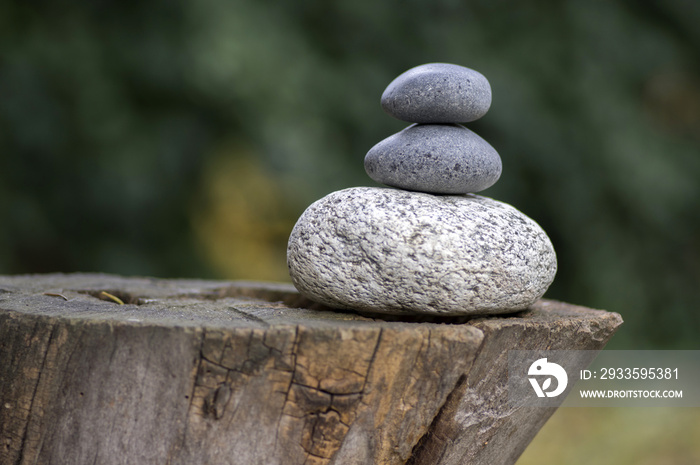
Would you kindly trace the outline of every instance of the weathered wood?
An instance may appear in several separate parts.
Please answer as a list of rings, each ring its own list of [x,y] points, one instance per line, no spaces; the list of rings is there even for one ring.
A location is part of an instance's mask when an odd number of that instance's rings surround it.
[[[505,394],[508,349],[601,349],[621,322],[620,315],[542,300],[529,310],[511,317],[437,321],[389,321],[348,312],[336,312],[307,302],[288,284],[145,279],[90,274],[0,277],[0,464],[14,464],[192,464],[414,464],[513,463],[554,410],[509,407]]]

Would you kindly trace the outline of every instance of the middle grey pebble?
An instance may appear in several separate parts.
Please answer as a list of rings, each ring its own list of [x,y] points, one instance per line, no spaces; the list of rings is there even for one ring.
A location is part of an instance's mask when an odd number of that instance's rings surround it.
[[[440,194],[462,194],[481,191],[493,185],[500,177],[502,166],[500,157],[496,150],[477,134],[463,126],[456,124],[415,124],[383,140],[370,149],[364,160],[365,170],[372,179],[380,183],[408,190]]]

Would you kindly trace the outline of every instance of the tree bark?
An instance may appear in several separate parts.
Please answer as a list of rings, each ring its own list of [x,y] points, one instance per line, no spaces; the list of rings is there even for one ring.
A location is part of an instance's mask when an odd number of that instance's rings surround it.
[[[90,274],[0,277],[0,463],[5,464],[484,464],[513,464],[555,409],[512,407],[507,400],[507,351],[513,349],[601,349],[621,323],[620,315],[544,300],[514,316],[467,319],[389,321],[371,315],[334,311],[304,300],[290,285],[263,283],[149,279]]]

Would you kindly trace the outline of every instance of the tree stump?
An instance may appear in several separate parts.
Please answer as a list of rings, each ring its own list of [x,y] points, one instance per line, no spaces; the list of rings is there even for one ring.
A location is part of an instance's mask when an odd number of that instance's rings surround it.
[[[555,408],[515,408],[507,403],[507,350],[568,349],[601,349],[622,322],[617,314],[542,299],[527,311],[505,317],[419,321],[381,319],[375,316],[329,310],[304,299],[288,284],[132,278],[93,274],[0,277],[0,463],[5,464],[461,464],[513,464]]]

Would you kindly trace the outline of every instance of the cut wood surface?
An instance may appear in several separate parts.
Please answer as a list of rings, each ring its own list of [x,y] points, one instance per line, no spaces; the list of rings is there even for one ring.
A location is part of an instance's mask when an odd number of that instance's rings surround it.
[[[509,464],[514,462],[555,409],[514,406],[507,399],[507,351],[514,349],[600,350],[621,323],[620,315],[542,299],[527,311],[503,317],[437,320],[390,321],[376,316],[334,311],[305,300],[288,284],[133,278],[95,274],[54,275],[0,276],[0,464]]]

